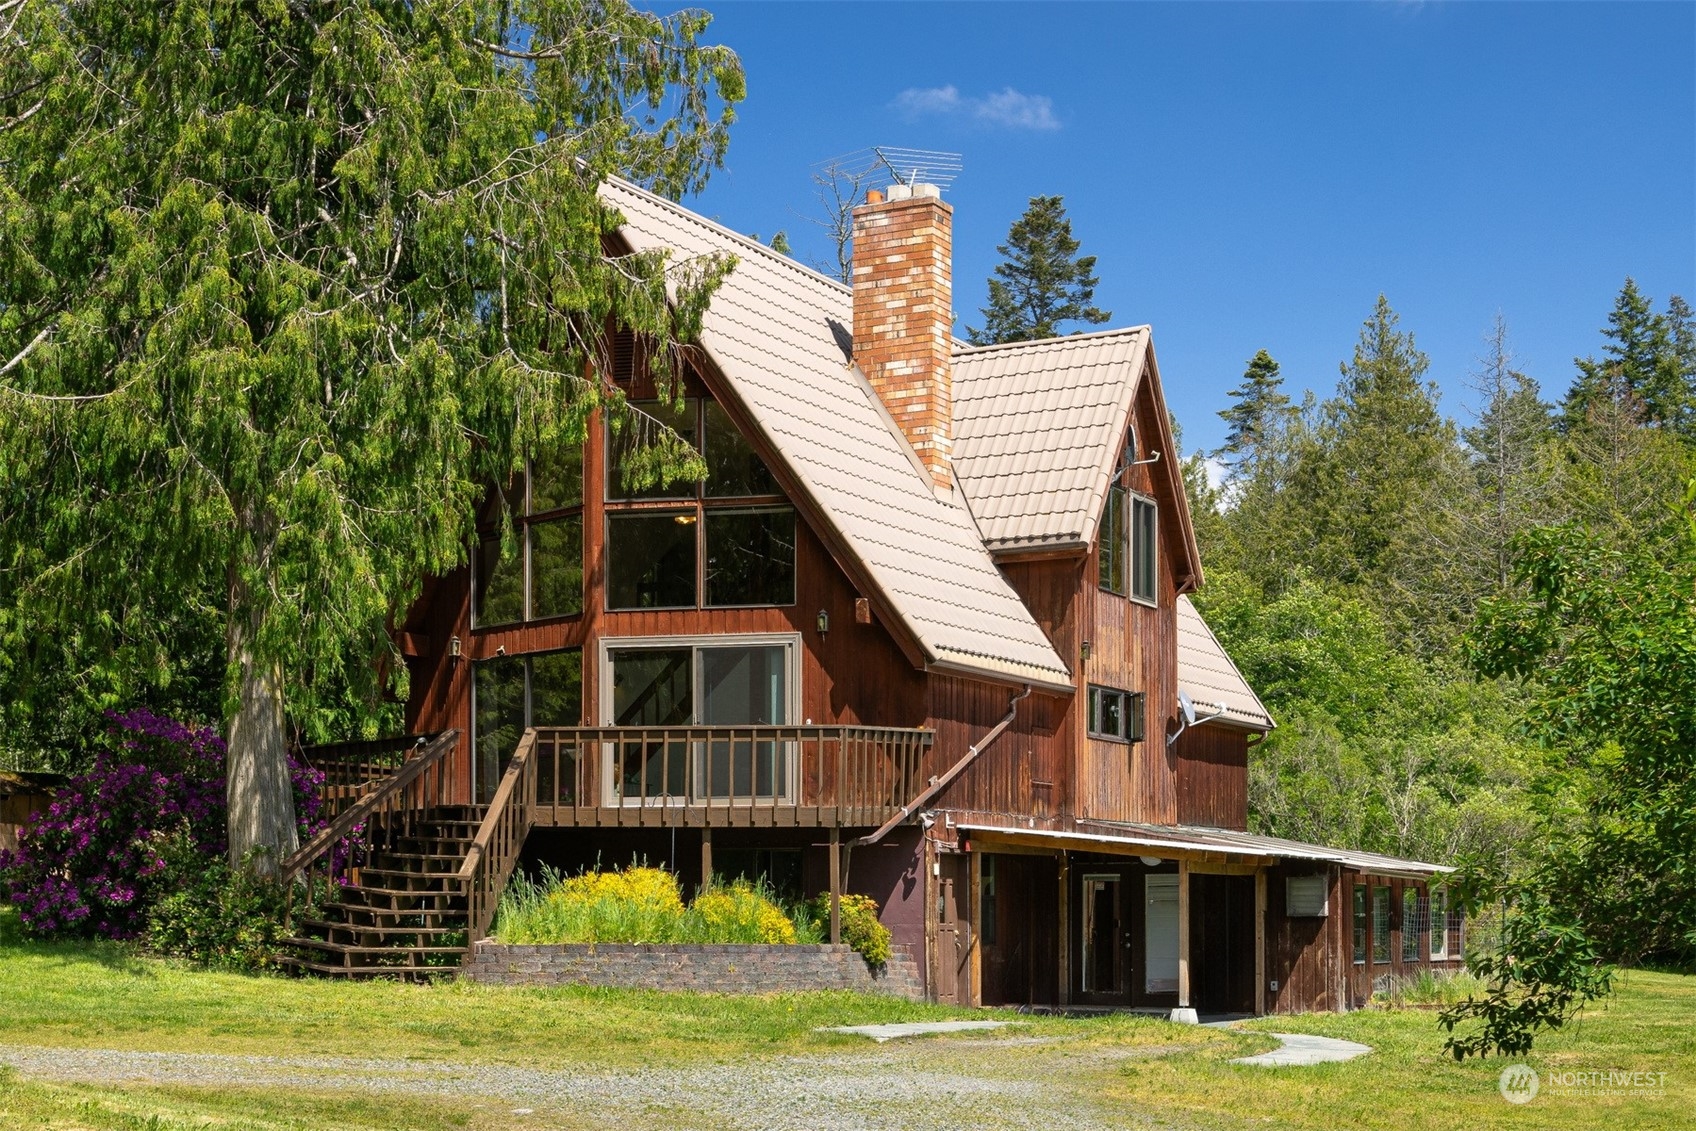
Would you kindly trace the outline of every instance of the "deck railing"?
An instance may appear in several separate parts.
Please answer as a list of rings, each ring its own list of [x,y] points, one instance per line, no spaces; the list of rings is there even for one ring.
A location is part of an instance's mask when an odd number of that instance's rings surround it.
[[[515,867],[532,824],[537,781],[536,732],[528,729],[506,768],[456,877],[467,899],[469,941],[483,938],[492,922],[502,892]]]
[[[406,761],[436,738],[435,733],[304,747],[299,752],[302,759],[325,777],[321,792],[324,817],[332,820],[353,803],[375,782],[392,776]]]
[[[450,756],[458,744],[459,732],[450,728],[434,736],[389,774],[371,781],[331,819],[330,824],[280,863],[279,876],[285,882],[301,878],[305,884],[287,883],[291,896],[290,917],[294,890],[301,885],[309,902],[324,892],[354,879],[360,866],[375,848],[383,848],[419,831],[433,809],[450,802],[452,786]]]
[[[877,825],[919,793],[924,753],[935,737],[928,730],[840,726],[674,726],[668,727],[545,728],[535,730],[535,824],[563,826],[780,825]]]

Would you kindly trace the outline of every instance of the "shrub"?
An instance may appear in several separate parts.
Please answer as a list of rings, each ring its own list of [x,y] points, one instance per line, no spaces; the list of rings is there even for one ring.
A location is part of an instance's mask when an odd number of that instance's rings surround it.
[[[683,941],[684,908],[675,877],[663,870],[641,867],[618,872],[589,872],[567,878],[545,868],[538,882],[515,876],[503,895],[498,912],[498,938],[509,943],[596,942],[661,943]]]
[[[223,856],[208,860],[184,838],[175,838],[167,853],[167,873],[177,878],[182,886],[158,899],[149,912],[145,938],[149,948],[163,955],[183,958],[208,967],[256,971],[270,966],[276,945],[286,934],[283,923],[287,892],[276,880],[258,877],[248,868],[231,868]]]
[[[113,716],[89,771],[70,780],[49,805],[20,832],[18,850],[0,853],[0,890],[17,908],[24,931],[35,936],[133,938],[144,932],[152,906],[180,885],[170,866],[170,853],[192,853],[196,863],[184,866],[183,876],[198,877],[225,853],[224,743],[211,728],[193,727],[140,710]],[[319,792],[322,776],[297,762],[290,769],[304,836],[322,827]]]
[[[844,942],[861,955],[872,968],[880,968],[886,965],[891,953],[892,932],[879,921],[877,902],[866,895],[845,894],[840,897],[841,938]],[[822,893],[809,904],[810,915],[815,924],[815,930],[827,938],[830,915],[830,893]]]
[[[769,891],[751,884],[743,878],[725,886],[715,886],[695,898],[690,913],[699,919],[702,932],[716,942],[755,943],[789,945],[797,943],[796,927],[770,897]]]

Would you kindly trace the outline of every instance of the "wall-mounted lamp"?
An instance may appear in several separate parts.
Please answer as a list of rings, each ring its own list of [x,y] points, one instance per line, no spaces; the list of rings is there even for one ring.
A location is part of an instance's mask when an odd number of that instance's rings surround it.
[[[1086,661],[1090,658],[1092,647],[1090,640],[1083,640],[1081,644],[1081,656],[1082,660]]]
[[[830,626],[828,611],[821,609],[818,613],[816,619],[816,628],[819,634],[823,635],[828,633]]]
[[[462,656],[462,646],[460,637],[455,635],[450,638],[449,645],[448,654],[451,661],[456,664],[459,662]]]
[[[497,657],[504,657],[506,654],[506,650],[503,644],[496,648],[495,653]]]

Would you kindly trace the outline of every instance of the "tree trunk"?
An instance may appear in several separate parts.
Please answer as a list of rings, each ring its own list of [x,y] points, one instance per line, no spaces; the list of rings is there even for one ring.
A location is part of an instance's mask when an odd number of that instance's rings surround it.
[[[231,618],[228,645],[229,662],[239,677],[239,706],[229,726],[227,765],[228,844],[231,867],[249,866],[260,875],[274,874],[279,861],[296,850],[299,841],[288,765],[281,678],[277,664],[256,659],[251,643],[257,626],[237,604]]]

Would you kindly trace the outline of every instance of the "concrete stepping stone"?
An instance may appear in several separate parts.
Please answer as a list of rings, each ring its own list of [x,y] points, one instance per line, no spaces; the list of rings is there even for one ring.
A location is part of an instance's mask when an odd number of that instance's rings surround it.
[[[1339,1039],[1307,1034],[1267,1033],[1282,1042],[1280,1048],[1259,1055],[1235,1059],[1230,1063],[1261,1066],[1296,1066],[1347,1061],[1372,1052],[1371,1046]]]
[[[880,1043],[893,1039],[916,1036],[978,1030],[990,1030],[1020,1023],[1004,1021],[964,1021],[918,1022],[836,1027],[822,1027],[815,1031],[863,1035]]]

